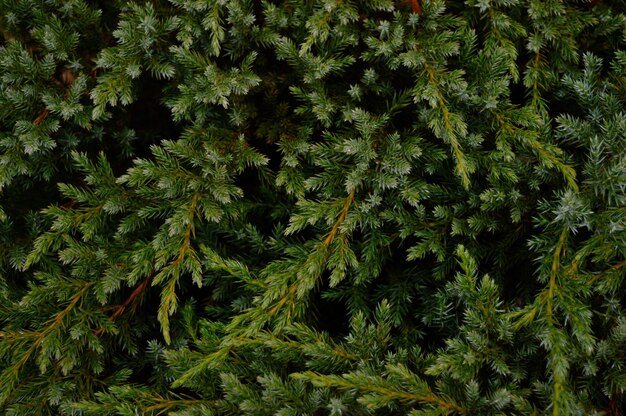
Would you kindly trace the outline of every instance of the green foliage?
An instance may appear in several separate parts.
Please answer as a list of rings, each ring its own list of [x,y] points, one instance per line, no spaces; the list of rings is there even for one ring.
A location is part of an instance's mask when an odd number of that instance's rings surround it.
[[[0,413],[10,415],[488,415],[618,415],[626,410],[626,298],[626,10],[623,1],[419,0],[316,1],[190,0],[109,1],[59,0],[0,0]]]

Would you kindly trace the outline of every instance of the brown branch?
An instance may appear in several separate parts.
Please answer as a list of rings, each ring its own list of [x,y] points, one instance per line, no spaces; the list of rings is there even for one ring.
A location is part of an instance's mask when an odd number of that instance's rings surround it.
[[[124,302],[116,306],[115,306],[113,314],[109,318],[109,322],[115,322],[135,300],[137,298],[142,294],[152,279],[155,273],[153,272],[145,278],[139,283],[128,297],[124,301]],[[98,328],[94,334],[99,337],[103,334],[104,330],[103,328]]]
[[[421,16],[423,11],[422,8],[420,0],[402,0],[401,3],[406,4],[408,3],[411,7],[412,12],[420,16]]]
[[[410,0],[413,12],[414,13],[420,16],[422,15],[422,8],[420,3],[419,0]]]
[[[48,117],[49,113],[47,109],[44,109],[36,118],[33,122],[35,125],[39,125]]]
[[[64,85],[68,87],[71,86],[77,77],[76,73],[70,69],[68,68],[64,68],[61,72],[60,76],[60,80]]]
[[[110,316],[109,320],[113,322],[119,318],[123,314],[126,309],[135,299],[141,295],[147,286],[151,279],[152,275],[147,276],[149,277],[144,278],[123,303],[117,306],[115,312]]]

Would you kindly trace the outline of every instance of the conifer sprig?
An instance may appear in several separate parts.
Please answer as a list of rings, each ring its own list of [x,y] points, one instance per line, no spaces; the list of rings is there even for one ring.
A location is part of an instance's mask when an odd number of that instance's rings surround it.
[[[87,2],[83,0],[0,0],[0,413],[14,415],[380,415],[621,414],[626,383],[625,242],[626,207],[625,9],[620,2],[485,0],[288,0],[166,0]]]

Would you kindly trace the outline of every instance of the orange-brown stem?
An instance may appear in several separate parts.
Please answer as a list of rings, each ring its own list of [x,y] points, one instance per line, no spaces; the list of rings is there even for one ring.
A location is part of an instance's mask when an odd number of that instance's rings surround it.
[[[49,113],[47,109],[44,109],[37,117],[34,121],[34,124],[39,125],[48,117]]]
[[[151,273],[150,275],[145,278],[137,285],[133,291],[124,301],[124,302],[116,306],[113,314],[109,317],[109,321],[114,322],[118,319],[133,302],[141,295],[148,285],[155,273]],[[96,336],[101,336],[104,331],[104,328],[99,328],[95,333]]]
[[[411,4],[413,12],[421,16],[422,12],[422,8],[420,3],[419,0],[411,0]]]
[[[114,321],[118,319],[122,315],[126,309],[137,297],[141,295],[147,286],[153,276],[151,275],[142,280],[124,302],[116,307],[116,311],[113,313],[109,319],[110,321]]]
[[[422,14],[422,7],[420,1],[421,0],[402,0],[401,3],[407,4],[407,3],[411,6],[412,12],[416,14],[421,16]]]

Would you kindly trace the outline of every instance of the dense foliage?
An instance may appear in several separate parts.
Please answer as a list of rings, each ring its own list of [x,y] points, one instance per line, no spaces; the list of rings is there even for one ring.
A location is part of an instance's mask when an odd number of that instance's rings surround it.
[[[626,8],[624,0],[136,0],[0,0],[0,412],[5,415],[530,415],[618,415],[626,411]]]

